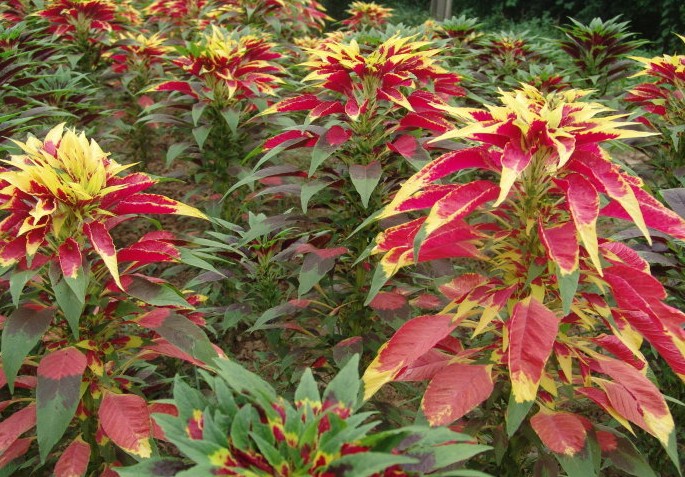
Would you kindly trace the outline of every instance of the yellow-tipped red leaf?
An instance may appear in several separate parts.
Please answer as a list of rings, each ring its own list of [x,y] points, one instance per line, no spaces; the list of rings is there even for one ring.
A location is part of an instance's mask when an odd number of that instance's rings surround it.
[[[491,366],[454,363],[446,366],[436,373],[427,388],[422,401],[422,410],[431,425],[447,425],[462,417],[490,396],[494,388],[491,373]]]
[[[98,415],[102,429],[112,442],[130,454],[145,458],[150,457],[152,451],[150,441],[152,429],[148,408],[145,400],[137,395],[129,394],[115,394],[106,390],[98,411]]]
[[[587,435],[584,419],[577,415],[567,412],[556,412],[542,407],[536,415],[532,417],[530,422],[532,427],[545,446],[554,452],[570,456],[574,456],[584,448]]]
[[[515,305],[508,323],[509,335],[508,361],[512,384],[512,391],[515,401],[519,403],[533,401],[536,397],[542,374],[553,348],[559,325],[559,320],[555,314],[544,305],[534,298],[529,296]]]
[[[559,180],[558,183],[565,193],[568,206],[581,241],[593,264],[598,271],[601,271],[601,263],[599,257],[596,224],[599,215],[600,199],[597,190],[588,179],[577,173],[566,175],[563,180]]]
[[[116,251],[112,238],[104,224],[100,222],[94,222],[90,223],[84,223],[83,228],[84,232],[92,244],[93,248],[103,261],[119,288],[123,289],[120,281]]]
[[[394,379],[402,369],[415,361],[431,349],[441,340],[450,334],[457,327],[450,315],[424,315],[410,320],[400,327],[389,341],[382,346],[374,360],[365,371],[363,378],[365,390],[364,398],[368,399],[372,396],[386,383]]]

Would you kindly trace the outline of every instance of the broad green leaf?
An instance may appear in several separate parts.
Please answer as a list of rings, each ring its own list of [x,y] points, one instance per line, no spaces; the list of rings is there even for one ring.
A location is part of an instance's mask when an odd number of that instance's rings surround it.
[[[125,291],[131,296],[151,305],[161,307],[172,306],[188,309],[193,308],[182,296],[169,285],[159,283],[155,283],[138,276],[131,276],[131,282],[125,285]]]
[[[42,308],[35,305],[26,304],[16,310],[8,317],[3,330],[1,343],[2,355],[2,365],[10,391],[14,393],[14,383],[16,375],[27,355],[31,351],[48,329],[55,314],[55,308]]]
[[[59,277],[57,281],[53,281],[51,284],[55,294],[55,299],[59,307],[62,311],[69,325],[75,339],[79,339],[79,322],[85,306],[84,302],[79,299],[75,294],[73,290],[66,282],[65,278]],[[51,280],[55,276],[51,274]]]
[[[199,148],[202,150],[205,142],[210,134],[212,127],[210,126],[201,126],[193,128],[192,133]]]
[[[343,404],[347,408],[352,409],[356,409],[359,398],[359,392],[361,384],[358,371],[359,359],[359,355],[354,355],[345,366],[333,379],[328,385],[323,394],[323,401],[327,402],[331,401]]]
[[[301,402],[307,402],[316,403],[321,401],[321,399],[317,385],[310,368],[307,368],[301,378],[298,386],[295,392],[294,398],[296,403]]]
[[[240,120],[240,111],[235,109],[226,109],[221,112],[222,116],[226,122],[234,136],[237,134],[238,127]]]
[[[331,183],[318,181],[315,180],[302,185],[301,187],[300,198],[301,206],[303,213],[307,213],[308,204],[311,198],[317,193],[325,188]]]
[[[190,143],[184,142],[179,143],[175,143],[170,146],[166,153],[165,166],[170,167],[174,160],[187,150],[190,146]]]
[[[37,437],[41,462],[45,462],[46,458],[54,446],[62,437],[74,416],[80,399],[80,392],[82,375],[87,366],[86,356],[73,347],[67,347],[46,355],[40,362],[37,371],[36,401],[37,405]]]
[[[22,292],[26,284],[32,277],[36,275],[37,271],[33,270],[28,270],[24,271],[13,271],[9,277],[10,287],[9,287],[13,305],[18,308]]]
[[[562,274],[557,264],[556,266],[556,275],[562,301],[563,316],[567,316],[570,312],[572,303],[577,291],[580,275],[580,271],[576,270],[569,274]]]
[[[200,101],[194,104],[191,111],[192,118],[194,126],[198,126],[199,121],[205,110],[207,106],[207,103]]]
[[[300,297],[311,290],[335,265],[335,258],[348,252],[348,249],[344,247],[339,247],[331,249],[316,249],[312,247],[306,255],[298,277],[299,284],[298,291],[298,296]]]
[[[412,457],[375,452],[364,452],[355,454],[346,455],[332,462],[325,470],[332,475],[347,475],[357,477],[368,477],[395,465],[402,464],[411,464],[416,462],[416,459]]]
[[[349,167],[349,173],[353,185],[360,196],[364,208],[367,208],[369,203],[370,197],[377,186],[382,176],[383,171],[380,162],[374,161],[367,165],[354,164]]]
[[[599,446],[593,439],[587,439],[585,447],[577,454],[571,457],[567,455],[559,454],[553,454],[557,459],[566,473],[568,477],[595,477],[599,476],[601,458]]]
[[[624,435],[614,429],[604,426],[596,425],[596,433],[604,459],[610,460],[615,467],[631,475],[639,477],[657,477],[655,473],[649,465],[646,459],[629,439]]]

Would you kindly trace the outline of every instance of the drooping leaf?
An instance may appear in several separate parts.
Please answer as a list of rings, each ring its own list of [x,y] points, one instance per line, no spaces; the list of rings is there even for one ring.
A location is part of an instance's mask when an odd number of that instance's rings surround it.
[[[37,372],[36,402],[37,406],[37,436],[41,461],[45,461],[46,457],[53,447],[61,438],[74,416],[80,397],[80,391],[82,375],[87,366],[87,360],[84,354],[72,347],[67,347],[48,354],[40,361]]]
[[[432,348],[442,339],[449,335],[456,326],[450,315],[425,315],[411,319],[400,327],[389,341],[382,346],[374,360],[365,371],[363,378],[365,389],[364,400],[369,399],[384,384],[394,379],[404,366],[409,365]]]
[[[421,405],[423,411],[431,425],[447,425],[461,418],[490,396],[494,388],[494,384],[491,375],[491,366],[481,365],[471,365],[460,363],[454,363],[446,366],[437,372],[429,384],[424,395]]]
[[[298,277],[299,284],[298,291],[298,296],[302,296],[309,291],[334,267],[336,258],[348,252],[348,249],[344,247],[338,247],[330,249],[318,249],[307,244],[307,245],[297,250],[302,253],[306,253],[306,255]]]
[[[139,396],[132,394],[116,394],[105,390],[98,412],[98,418],[104,432],[115,444],[130,454],[145,458],[150,457],[152,452],[150,441],[152,430],[149,412],[145,400]]]
[[[170,286],[162,283],[155,283],[140,276],[127,276],[124,285],[125,291],[131,296],[151,305],[162,307],[167,306],[171,306],[185,308],[191,308],[190,304]]]
[[[17,373],[31,349],[35,346],[47,330],[55,314],[55,308],[41,307],[36,305],[26,304],[14,311],[8,318],[4,326],[1,343],[2,353],[2,364],[10,392],[14,393],[14,383]]]
[[[541,303],[531,296],[515,304],[509,323],[509,338],[508,361],[512,384],[512,393],[517,403],[535,400],[542,374],[552,350],[553,345],[558,332],[559,320],[554,313]]]
[[[353,185],[360,196],[364,208],[368,207],[370,198],[381,178],[383,172],[379,161],[372,161],[369,165],[354,164],[349,167],[349,173]]]

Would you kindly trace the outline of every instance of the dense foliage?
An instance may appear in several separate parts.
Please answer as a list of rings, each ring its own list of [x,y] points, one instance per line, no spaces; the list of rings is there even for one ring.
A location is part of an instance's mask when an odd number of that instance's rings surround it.
[[[645,18],[660,4],[666,54],[650,54],[645,36],[635,33],[631,9],[593,11],[601,2],[525,2],[528,29],[506,23],[522,2],[455,2],[461,14],[442,22],[424,21],[428,2],[339,2],[335,11],[314,0],[8,0],[0,10],[0,475],[137,476],[512,476],[679,475],[685,437],[685,61],[681,36],[666,31],[679,18],[668,1],[649,4]],[[488,6],[495,15],[472,16]]]

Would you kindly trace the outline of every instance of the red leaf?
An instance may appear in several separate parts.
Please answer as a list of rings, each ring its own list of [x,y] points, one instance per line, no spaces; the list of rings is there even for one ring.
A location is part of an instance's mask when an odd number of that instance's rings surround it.
[[[28,431],[36,425],[36,405],[31,403],[8,417],[4,418],[0,424],[0,455],[5,454],[23,433]]]
[[[317,107],[322,101],[318,99],[316,95],[312,94],[306,94],[296,97],[283,100],[274,105],[269,109],[279,112],[289,112],[307,110],[311,110]]]
[[[494,388],[489,365],[471,365],[460,363],[453,363],[442,368],[432,379],[425,392],[421,405],[423,411],[431,425],[446,425],[462,417],[490,396]]]
[[[157,402],[148,404],[148,410],[151,416],[152,434],[153,438],[163,440],[167,440],[162,429],[156,422],[154,416],[155,413],[171,415],[172,416],[179,416],[178,408],[174,404],[166,403],[160,403]]]
[[[327,145],[332,146],[338,146],[343,144],[348,141],[351,136],[352,132],[338,125],[333,125],[325,134],[325,138]]]
[[[579,261],[579,246],[577,241],[575,224],[571,221],[564,224],[547,228],[543,226],[542,217],[539,220],[539,233],[541,241],[548,255],[549,259],[558,265],[562,275],[569,275],[578,269]]]
[[[568,206],[572,217],[581,240],[596,269],[601,271],[601,265],[598,254],[598,245],[596,229],[596,222],[599,215],[600,198],[598,192],[591,182],[578,173],[568,174],[563,180],[556,181],[565,192]]]
[[[487,278],[482,275],[474,273],[466,273],[439,287],[440,292],[446,297],[452,301],[458,301],[464,298],[472,291],[479,286],[487,282]]]
[[[394,379],[403,368],[411,364],[436,345],[440,340],[449,335],[456,326],[450,315],[426,315],[414,318],[402,325],[395,333],[390,340],[382,346],[373,362],[369,366],[365,372],[363,378],[365,386],[365,400],[373,395],[383,384]]]
[[[137,395],[129,394],[115,394],[105,390],[98,413],[102,429],[115,444],[127,452],[145,458],[150,457],[151,453],[150,439],[152,432],[149,413],[145,400]]]
[[[9,463],[15,459],[27,453],[28,450],[33,440],[32,438],[22,438],[16,440],[6,449],[0,455],[0,469],[2,469]]]
[[[119,287],[121,288],[121,281],[120,283],[115,247],[112,238],[109,233],[104,224],[96,221],[91,223],[84,223],[83,228],[97,254],[101,257],[105,265]]]
[[[317,138],[311,133],[307,131],[294,130],[290,130],[268,139],[264,144],[263,148],[266,150],[272,149],[287,143],[287,147],[293,147],[303,142],[309,141],[308,142],[305,147],[313,146]]]
[[[55,465],[54,472],[54,477],[82,477],[86,473],[90,459],[91,447],[78,436],[64,451]]]
[[[379,292],[369,304],[370,307],[375,310],[397,310],[403,308],[407,303],[407,298],[395,292]]]
[[[507,143],[502,152],[501,161],[502,167],[500,181],[500,190],[498,198],[494,205],[495,207],[503,202],[506,198],[512,186],[521,174],[528,166],[532,160],[533,155],[530,151],[521,149],[519,141],[515,138]]]
[[[512,384],[512,393],[517,403],[531,401],[535,399],[542,374],[553,348],[559,325],[559,320],[556,315],[545,306],[532,297],[528,297],[515,305],[508,324],[509,332],[509,338],[508,361]]]
[[[342,113],[344,112],[344,108],[343,104],[338,101],[323,101],[317,106],[311,109],[309,116],[310,118],[314,119],[331,115]]]
[[[190,96],[197,98],[197,94],[193,90],[188,82],[180,81],[167,81],[156,86],[154,91],[177,91]]]
[[[69,347],[51,353],[42,358],[39,364],[37,372],[39,379],[41,377],[53,380],[60,380],[64,378],[74,377],[82,375],[87,366],[87,359],[85,355],[74,347]]]
[[[574,456],[584,448],[586,439],[586,429],[583,420],[578,416],[574,414],[566,412],[556,412],[541,408],[540,412],[531,418],[531,425],[545,446],[554,452],[570,456]]]
[[[82,265],[82,258],[80,249],[78,244],[73,238],[67,238],[62,245],[59,246],[58,251],[59,262],[64,276],[71,278],[76,278]]]
[[[436,348],[430,350],[400,372],[395,379],[397,381],[420,381],[432,379],[439,371],[449,364],[451,356],[440,351]]]

